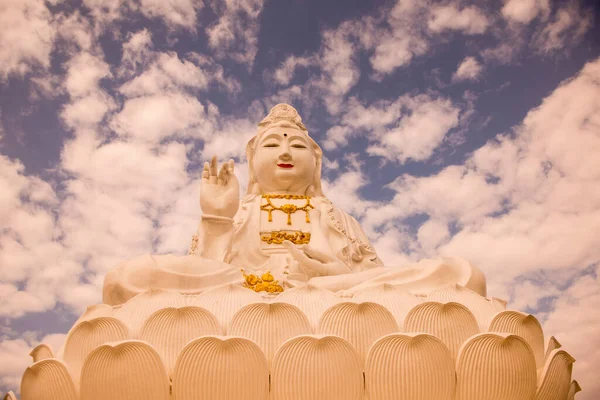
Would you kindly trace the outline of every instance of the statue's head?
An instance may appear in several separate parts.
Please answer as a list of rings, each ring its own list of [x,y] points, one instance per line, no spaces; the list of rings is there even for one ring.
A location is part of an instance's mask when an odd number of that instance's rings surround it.
[[[272,108],[268,116],[259,123],[257,135],[248,142],[246,149],[246,153],[249,165],[249,173],[248,194],[258,194],[282,191],[311,196],[323,196],[321,189],[321,177],[322,151],[316,142],[311,138],[298,113],[292,106],[285,104],[279,104]]]

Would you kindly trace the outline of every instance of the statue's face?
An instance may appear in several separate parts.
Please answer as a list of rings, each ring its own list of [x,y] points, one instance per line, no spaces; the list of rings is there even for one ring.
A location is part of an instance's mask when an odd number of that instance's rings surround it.
[[[282,191],[291,192],[297,194],[304,194],[307,187],[313,183],[316,167],[316,158],[313,150],[305,133],[299,129],[274,126],[261,135],[253,159],[254,172],[259,186],[263,193]]]

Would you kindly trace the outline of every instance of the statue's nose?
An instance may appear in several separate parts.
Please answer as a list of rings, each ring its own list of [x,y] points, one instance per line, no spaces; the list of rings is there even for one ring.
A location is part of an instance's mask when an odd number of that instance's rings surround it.
[[[283,160],[290,160],[291,158],[290,148],[288,143],[284,141],[281,145],[280,150],[279,158]]]

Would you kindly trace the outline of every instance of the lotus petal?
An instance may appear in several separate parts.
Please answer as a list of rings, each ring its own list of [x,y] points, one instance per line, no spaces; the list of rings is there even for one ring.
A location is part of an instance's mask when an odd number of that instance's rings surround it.
[[[460,304],[452,302],[444,304],[433,302],[428,302],[418,305],[410,311],[405,321],[405,332],[422,332],[430,334],[440,339],[447,347],[453,360],[456,360],[459,348],[469,337],[479,333],[478,323],[472,313],[464,306]]]
[[[49,345],[45,344],[42,343],[37,346],[31,351],[29,355],[32,357],[34,363],[45,359],[54,358],[53,352]]]
[[[534,400],[562,400],[566,399],[569,393],[571,385],[572,365],[576,360],[566,352],[560,349],[556,349],[551,352],[549,359],[543,369],[540,378],[540,383]]]
[[[81,322],[101,317],[106,317],[110,316],[114,313],[115,309],[114,307],[106,304],[98,304],[92,305],[87,307],[86,311],[80,316],[73,326],[77,325]]]
[[[249,289],[236,285],[232,284],[218,287],[202,293],[197,296],[188,299],[189,305],[199,306],[208,310],[216,316],[224,330],[227,331],[228,324],[235,313],[243,307],[249,304],[262,302],[262,297],[257,293]]]
[[[16,396],[13,391],[8,391],[5,395],[3,399],[4,400],[18,400]]]
[[[531,348],[535,358],[537,368],[541,368],[544,364],[544,338],[542,328],[539,322],[534,316],[517,311],[504,311],[497,314],[493,319],[489,327],[489,332],[495,332],[512,334],[517,335],[525,339]]]
[[[576,380],[573,380],[571,383],[569,392],[567,398],[567,400],[574,400],[575,398],[576,393],[577,393],[581,391],[581,387],[580,386]]]
[[[404,399],[433,400],[452,400],[454,395],[456,378],[453,360],[448,349],[440,339],[428,334],[404,334],[396,333],[385,336],[374,343],[369,352],[366,360],[365,375],[366,393],[370,400]]]
[[[362,364],[364,363],[368,350],[375,341],[386,334],[397,332],[398,328],[396,321],[392,314],[383,306],[379,304],[368,302],[361,303],[347,302],[342,302],[328,309],[322,316],[319,325],[318,334],[327,334],[339,336],[347,340],[354,346],[358,353]]]
[[[151,290],[137,295],[115,310],[114,316],[126,324],[130,328],[131,332],[132,338],[138,337],[140,331],[147,318],[155,312],[161,309],[169,307],[173,307],[177,308],[186,306],[186,302],[185,297],[178,293],[162,290]]]
[[[200,399],[223,400],[233,399],[240,400],[255,400],[268,399],[269,393],[269,372],[266,358],[258,346],[248,339],[235,337],[221,337],[205,336],[192,341],[182,351],[177,360],[173,376],[173,398],[177,400],[193,400]]]
[[[481,296],[477,293],[469,289],[459,285],[453,285],[433,291],[428,296],[428,300],[442,303],[455,302],[466,306],[474,315],[478,323],[480,332],[485,332],[487,329],[491,320],[497,312],[493,305],[486,298]]]
[[[364,289],[354,295],[353,300],[357,302],[371,302],[379,304],[383,306],[389,310],[395,318],[400,331],[404,331],[404,322],[407,315],[412,308],[423,302],[423,299],[407,292],[390,284],[384,283]]]
[[[271,400],[361,400],[363,393],[363,374],[360,358],[353,346],[346,340],[335,336],[306,335],[293,338],[284,343],[277,352],[273,360],[271,379]]]
[[[562,347],[562,344],[553,336],[552,336],[548,339],[545,349],[546,347],[544,359],[544,365],[545,363],[546,365],[550,358],[550,353],[551,355],[552,351]]]
[[[79,383],[79,378],[82,366],[87,356],[95,349],[99,346],[109,342],[119,341],[128,339],[130,336],[128,328],[118,319],[111,317],[101,317],[95,319],[81,322],[69,332],[65,343],[64,354],[64,359],[73,375],[75,381]]]
[[[62,361],[55,359],[44,359],[33,364],[26,369],[21,380],[21,400],[78,400],[78,389],[66,366]]]
[[[457,375],[457,383],[455,400],[531,400],[535,394],[536,388],[536,369],[534,356],[528,343],[521,336],[492,333],[481,333],[470,338],[459,350],[456,369]]]
[[[166,370],[158,353],[147,343],[135,340],[128,340],[104,345],[95,349],[86,359],[81,372],[81,400],[97,400],[116,399],[139,400],[169,400],[170,384]]]
[[[292,304],[302,310],[309,320],[314,330],[317,329],[319,320],[323,313],[332,306],[340,302],[340,299],[330,291],[325,289],[308,284],[309,285],[302,286],[287,290],[277,296],[277,302]]]
[[[507,302],[508,301],[499,298],[493,297],[488,299],[488,300],[496,311],[499,312],[506,310]]]
[[[255,303],[244,307],[235,314],[229,326],[228,335],[245,337],[251,340],[258,345],[265,354],[270,366],[275,353],[282,343],[295,336],[312,333],[312,329],[309,321],[305,314],[298,308],[290,304],[282,303]]]
[[[149,343],[156,349],[161,356],[171,376],[177,357],[186,344],[198,337],[208,335],[219,335],[223,334],[221,326],[215,316],[207,310],[203,308],[191,306],[179,308],[168,307],[157,311],[149,317],[143,325],[139,337],[140,339]]]

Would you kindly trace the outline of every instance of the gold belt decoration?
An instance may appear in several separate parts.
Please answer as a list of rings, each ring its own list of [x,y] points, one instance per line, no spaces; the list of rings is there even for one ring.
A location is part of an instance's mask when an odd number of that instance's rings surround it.
[[[271,194],[263,194],[262,198],[266,199],[267,204],[261,205],[260,209],[268,212],[268,222],[272,222],[272,211],[276,210],[281,211],[287,214],[287,225],[292,225],[291,218],[291,214],[292,214],[299,210],[306,212],[306,222],[310,224],[309,212],[314,206],[310,203],[311,197],[307,196],[297,195]],[[293,204],[284,204],[278,207],[271,203],[271,199],[285,199],[289,200],[292,199],[297,200],[301,199],[306,200],[306,205],[299,207]]]
[[[242,268],[241,270],[244,278],[244,282],[243,286],[252,290],[258,292],[264,291],[270,293],[278,293],[284,291],[283,287],[279,284],[278,280],[274,280],[274,278],[270,271],[267,272],[260,277],[253,274],[248,274],[248,276]]]
[[[285,239],[295,244],[308,244],[310,240],[311,234],[307,232],[295,231],[270,231],[272,232],[261,233],[261,240],[269,244],[282,244]]]

